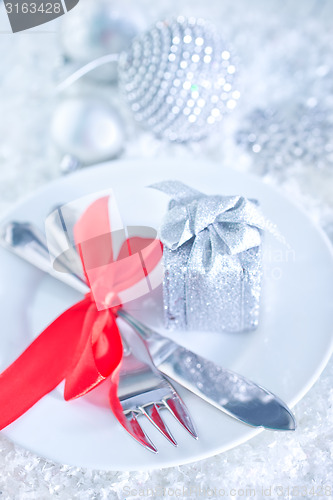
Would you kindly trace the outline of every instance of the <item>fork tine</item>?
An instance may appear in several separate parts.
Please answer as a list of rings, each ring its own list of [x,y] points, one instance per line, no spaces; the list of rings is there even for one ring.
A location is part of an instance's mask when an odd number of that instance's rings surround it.
[[[191,419],[190,415],[185,404],[175,392],[172,396],[163,400],[164,405],[166,406],[173,415],[186,430],[196,439],[199,439],[193,423]]]
[[[158,451],[157,449],[148,437],[142,428],[137,419],[137,415],[133,410],[128,412],[124,413],[125,418],[122,423],[125,428],[132,436],[135,439],[142,445],[146,448],[156,454]]]
[[[162,419],[160,415],[159,410],[157,404],[153,403],[140,408],[143,412],[150,421],[174,446],[177,446],[177,442],[174,438],[166,425]]]

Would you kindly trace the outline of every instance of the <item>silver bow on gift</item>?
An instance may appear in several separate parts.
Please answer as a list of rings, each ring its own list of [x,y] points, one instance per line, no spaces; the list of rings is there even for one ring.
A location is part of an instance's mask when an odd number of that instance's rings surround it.
[[[256,201],[239,196],[208,196],[177,181],[167,181],[150,186],[172,196],[171,201],[160,230],[160,238],[164,246],[163,255],[165,272],[164,283],[164,297],[167,327],[172,328],[219,331],[223,330],[234,331],[250,330],[256,328],[258,324],[262,269],[261,256],[261,231],[266,230],[277,234],[276,227],[263,216]]]

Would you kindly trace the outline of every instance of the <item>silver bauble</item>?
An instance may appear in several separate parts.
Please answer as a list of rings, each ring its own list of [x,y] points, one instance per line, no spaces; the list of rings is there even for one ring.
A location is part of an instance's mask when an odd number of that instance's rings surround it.
[[[234,108],[240,93],[234,87],[235,66],[230,52],[215,26],[201,19],[179,17],[163,22],[159,22],[150,30],[136,38],[127,52],[121,54],[119,62],[119,84],[124,93],[136,120],[160,137],[179,142],[199,140],[207,136],[225,112]]]
[[[290,100],[281,100],[273,109],[257,108],[253,110],[243,119],[241,127],[236,136],[237,142],[245,147],[248,151],[256,156],[255,162],[256,168],[262,174],[275,174],[279,172],[289,177],[288,169],[314,167],[323,170],[333,169],[333,105],[323,104],[312,98],[305,102],[298,102],[294,97]]]
[[[60,102],[54,114],[51,126],[51,131],[52,137],[55,143],[62,152],[75,158],[82,164],[87,165],[104,161],[115,157],[120,154],[124,146],[125,138],[124,126],[118,112],[104,101],[93,98],[68,98]]]
[[[119,53],[127,49],[136,35],[146,27],[140,11],[132,5],[125,1],[81,0],[79,4],[63,18],[61,29],[61,40],[64,52],[69,59],[82,65],[110,53]],[[91,73],[89,77],[100,80],[115,80],[117,76],[117,67],[115,63],[110,64]]]

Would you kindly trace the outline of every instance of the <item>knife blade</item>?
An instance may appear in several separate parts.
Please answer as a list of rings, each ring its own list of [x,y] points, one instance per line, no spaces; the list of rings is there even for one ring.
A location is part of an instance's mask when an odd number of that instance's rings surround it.
[[[295,430],[296,424],[294,417],[286,404],[279,398],[271,392],[243,376],[237,373],[218,365],[166,338],[145,326],[122,309],[117,314],[131,325],[144,340],[151,354],[154,364],[161,372],[220,410],[237,419],[249,425],[274,430]]]

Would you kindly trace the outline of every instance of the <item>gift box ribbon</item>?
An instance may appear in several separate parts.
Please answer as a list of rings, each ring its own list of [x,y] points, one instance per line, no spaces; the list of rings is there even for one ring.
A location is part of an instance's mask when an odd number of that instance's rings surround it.
[[[222,253],[235,255],[260,245],[261,239],[260,230],[267,230],[280,239],[276,226],[263,216],[255,200],[250,200],[241,196],[234,196],[206,195],[178,181],[166,181],[150,186],[171,196],[172,200],[170,204],[169,209],[164,218],[160,232],[162,243],[171,250],[177,249],[193,238],[196,238],[196,249],[203,255],[207,255],[206,249],[208,241],[213,245],[218,238]],[[197,248],[198,244],[202,248]]]
[[[97,308],[95,299],[92,293],[88,293],[85,298],[64,312],[39,335],[28,347],[0,376],[0,430],[17,419],[43,397],[65,380],[64,399],[69,401],[86,394],[117,371],[121,363],[123,351],[121,339],[116,320],[116,310],[120,307],[118,294],[134,285],[155,268],[159,262],[162,254],[160,242],[155,239],[136,237],[126,239],[122,245],[116,259],[114,253],[108,208],[108,197],[103,197],[92,203],[76,223],[74,229],[74,236],[88,283],[101,300],[101,294],[104,293],[104,308]],[[112,391],[109,398],[117,398],[116,391]]]

